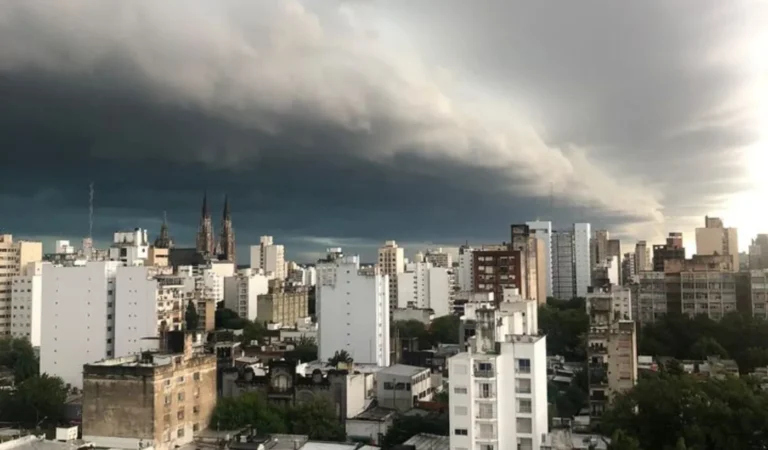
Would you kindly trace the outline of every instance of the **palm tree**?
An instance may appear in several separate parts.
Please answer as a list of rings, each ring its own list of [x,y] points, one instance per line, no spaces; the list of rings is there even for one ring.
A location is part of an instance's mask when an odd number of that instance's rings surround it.
[[[336,351],[333,357],[328,359],[328,365],[335,367],[340,363],[351,364],[354,362],[352,357],[348,353],[346,350],[339,350],[341,351]]]

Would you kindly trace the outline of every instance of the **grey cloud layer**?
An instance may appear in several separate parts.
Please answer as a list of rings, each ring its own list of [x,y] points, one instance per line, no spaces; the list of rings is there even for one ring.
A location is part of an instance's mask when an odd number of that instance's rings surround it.
[[[546,211],[546,198],[552,185],[559,201],[558,219],[651,224],[651,229],[627,229],[631,234],[654,233],[677,224],[662,222],[673,215],[698,215],[718,206],[722,195],[744,188],[739,162],[728,154],[754,141],[754,103],[739,96],[749,78],[734,51],[765,17],[751,2],[632,2],[605,6],[604,2],[471,2],[453,0],[436,2],[232,1],[157,1],[106,2],[90,0],[54,2],[10,1],[0,8],[0,87],[5,100],[0,107],[0,145],[25,148],[13,167],[29,171],[41,156],[67,170],[43,169],[75,183],[96,175],[79,167],[84,163],[107,174],[121,164],[139,171],[141,166],[172,167],[186,175],[153,172],[131,183],[123,172],[104,181],[121,180],[115,191],[140,188],[188,195],[204,188],[239,191],[241,203],[259,210],[255,215],[295,234],[350,233],[376,219],[382,233],[385,223],[418,241],[430,223],[447,222],[441,235],[484,239],[498,223]],[[327,213],[316,229],[295,226],[296,216],[279,212],[287,207]],[[683,202],[669,192],[681,189],[697,192],[695,198]],[[127,199],[116,193],[110,200],[116,208]],[[584,208],[599,207],[585,217]]]

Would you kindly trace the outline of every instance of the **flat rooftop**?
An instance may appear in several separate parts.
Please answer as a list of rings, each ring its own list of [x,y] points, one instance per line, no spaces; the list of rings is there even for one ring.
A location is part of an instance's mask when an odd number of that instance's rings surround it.
[[[378,372],[383,375],[404,376],[414,376],[419,374],[430,369],[421,367],[402,364],[398,364],[391,366],[382,369]]]
[[[450,437],[425,433],[421,433],[413,436],[403,443],[403,445],[413,445],[416,450],[448,450],[450,447]]]

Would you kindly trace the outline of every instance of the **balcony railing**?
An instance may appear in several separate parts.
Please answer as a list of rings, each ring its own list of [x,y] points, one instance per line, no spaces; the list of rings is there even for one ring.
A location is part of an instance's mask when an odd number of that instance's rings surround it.
[[[487,370],[475,369],[474,372],[474,376],[477,378],[494,378],[495,374],[493,370]]]

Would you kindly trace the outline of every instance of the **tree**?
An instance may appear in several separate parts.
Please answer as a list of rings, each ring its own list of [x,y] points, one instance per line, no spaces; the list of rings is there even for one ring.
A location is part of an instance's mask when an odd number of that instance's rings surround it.
[[[609,450],[640,450],[639,441],[633,437],[629,436],[622,430],[616,430],[613,434],[611,438],[611,442],[609,446],[608,445]]]
[[[443,415],[439,416],[421,416],[417,415],[409,416],[399,415],[394,420],[390,428],[382,440],[382,447],[385,449],[401,444],[413,436],[419,433],[426,433],[446,436],[449,435],[449,421],[447,417]]]
[[[547,354],[563,356],[568,361],[583,361],[587,358],[585,352],[586,344],[585,338],[588,327],[589,320],[585,309],[579,309],[563,306],[571,303],[559,302],[554,305],[549,304],[540,306],[538,314],[538,321],[541,332],[547,335]]]
[[[399,338],[414,338],[418,340],[419,347],[422,349],[426,349],[431,347],[433,343],[433,340],[429,333],[426,326],[423,322],[416,320],[409,320],[405,321],[400,321],[394,322],[390,335],[395,336],[399,333]]]
[[[333,405],[324,398],[317,397],[308,402],[299,404],[287,410],[286,420],[291,424],[291,433],[295,434],[308,435],[310,439],[326,441],[342,441],[346,439],[346,431],[336,415]]]
[[[188,302],[187,307],[185,313],[185,324],[187,330],[197,330],[199,323],[199,316],[196,310],[196,307],[193,300],[191,298]]]
[[[695,359],[704,360],[711,356],[717,356],[726,359],[728,358],[728,352],[714,339],[710,337],[701,337],[692,345],[689,351],[691,358]]]
[[[458,344],[459,340],[460,318],[455,315],[446,315],[434,319],[429,326],[429,333],[431,337],[431,344],[435,345],[439,343],[452,344]]]
[[[289,360],[305,362],[318,360],[318,348],[314,339],[302,337],[295,344],[294,349],[285,353],[285,358]]]
[[[264,325],[260,322],[252,322],[246,320],[245,326],[242,328],[243,332],[241,340],[245,344],[249,344],[253,341],[261,341],[266,334],[266,329]]]
[[[19,383],[14,391],[3,391],[0,395],[0,420],[19,423],[29,427],[37,426],[41,422],[58,424],[64,419],[67,390],[64,382],[59,377],[52,377],[44,374],[40,376],[34,376]]]
[[[238,330],[243,329],[250,322],[246,319],[239,317],[237,313],[229,309],[220,306],[215,313],[215,327],[218,329],[233,329]]]
[[[0,338],[0,367],[4,367],[13,372],[15,383],[20,383],[39,374],[39,363],[34,350],[30,342],[26,339],[8,338]]]
[[[346,350],[341,350],[335,352],[333,357],[328,359],[328,365],[335,367],[341,363],[348,364],[353,364],[353,359]]]

